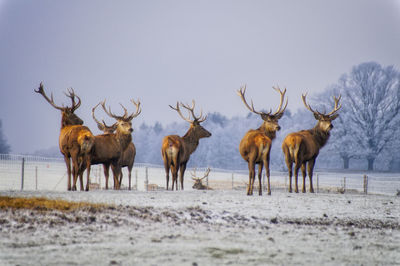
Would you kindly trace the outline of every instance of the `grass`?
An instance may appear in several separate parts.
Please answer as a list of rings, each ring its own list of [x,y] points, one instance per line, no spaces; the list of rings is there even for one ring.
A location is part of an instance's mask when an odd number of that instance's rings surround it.
[[[88,207],[98,209],[106,206],[101,204],[96,204],[84,202],[71,202],[63,200],[53,200],[40,197],[22,198],[24,197],[16,197],[0,196],[0,210],[9,209],[25,209],[47,211],[53,210],[64,211],[71,211],[79,209]]]

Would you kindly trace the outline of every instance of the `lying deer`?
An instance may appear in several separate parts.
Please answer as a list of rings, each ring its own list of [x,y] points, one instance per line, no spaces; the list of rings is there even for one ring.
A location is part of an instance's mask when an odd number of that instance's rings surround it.
[[[135,146],[133,142],[132,141],[124,151],[123,150],[122,156],[119,161],[121,168],[119,180],[119,184],[122,184],[122,180],[123,176],[122,169],[124,167],[128,167],[129,185],[129,190],[131,190],[131,174],[136,154],[136,150]],[[117,128],[117,123],[115,123],[110,126],[107,125],[103,119],[101,122],[95,117],[95,109],[101,104],[99,103],[94,107],[92,109],[92,116],[98,127],[104,134],[113,134]],[[125,110],[126,115],[127,111]],[[108,187],[108,184],[105,185]],[[102,165],[105,167],[107,166]],[[104,171],[106,171],[105,168]]]
[[[192,178],[195,182],[192,188],[200,190],[211,190],[213,189],[207,186],[202,184],[202,180],[207,177],[208,177],[210,171],[210,167],[209,169],[208,167],[203,177],[199,178],[197,178],[195,173],[191,173],[192,177]]]
[[[61,123],[61,127],[59,139],[59,144],[60,150],[64,157],[67,168],[68,190],[76,190],[76,185],[78,174],[80,178],[80,187],[83,191],[83,183],[82,172],[79,171],[83,166],[88,169],[87,174],[86,192],[89,188],[90,165],[91,157],[90,159],[91,150],[94,144],[94,137],[90,130],[85,126],[83,126],[83,120],[73,113],[81,106],[81,100],[74,92],[72,88],[68,90],[68,94],[65,95],[70,98],[72,102],[71,107],[63,107],[57,106],[54,102],[52,93],[50,99],[45,93],[43,83],[40,83],[39,88],[34,92],[41,94],[48,103],[56,109],[61,111],[62,116]],[[73,183],[71,187],[71,159],[72,161],[72,169]],[[77,97],[78,103],[74,102]]]
[[[239,151],[244,160],[248,162],[249,174],[249,184],[247,188],[247,195],[253,195],[253,189],[255,178],[255,165],[258,163],[259,195],[262,195],[262,185],[261,180],[263,165],[265,167],[268,184],[268,195],[271,195],[270,184],[270,171],[269,167],[270,157],[270,152],[272,141],[276,136],[276,131],[280,131],[280,127],[278,121],[283,115],[288,103],[288,100],[282,110],[282,106],[286,90],[286,88],[283,92],[278,88],[273,88],[280,93],[280,103],[276,112],[272,114],[272,110],[268,113],[256,111],[254,108],[253,102],[251,102],[251,106],[246,102],[245,95],[246,87],[242,87],[238,92],[238,94],[247,108],[252,112],[259,115],[263,119],[263,123],[259,128],[254,130],[252,129],[247,132],[241,141],[239,147]]]
[[[283,141],[282,148],[289,173],[289,192],[292,192],[292,164],[295,164],[294,174],[295,176],[295,192],[298,193],[298,171],[301,166],[302,176],[303,174],[303,182],[302,193],[306,192],[305,184],[306,174],[306,164],[307,164],[310,183],[310,192],[314,194],[312,179],[315,162],[320,150],[327,142],[329,138],[331,129],[333,128],[332,121],[338,117],[337,113],[341,107],[341,104],[339,107],[340,95],[338,98],[334,97],[334,109],[328,114],[318,112],[313,110],[310,105],[306,103],[306,95],[302,94],[302,99],[305,106],[308,110],[312,112],[317,122],[316,126],[311,129],[288,134]]]
[[[194,152],[199,144],[199,139],[210,137],[212,134],[199,124],[206,120],[206,117],[202,118],[202,113],[197,118],[194,113],[195,101],[193,100],[191,107],[177,102],[176,108],[170,106],[173,110],[177,111],[181,118],[190,123],[190,127],[186,134],[182,137],[175,135],[170,135],[163,138],[161,151],[166,174],[166,189],[168,190],[170,168],[172,175],[172,190],[174,190],[174,185],[176,182],[176,189],[178,189],[178,179],[177,181],[178,170],[180,170],[180,177],[181,189],[184,190],[183,180],[184,182],[184,173],[186,169],[186,166],[191,154]],[[185,117],[181,112],[180,107],[181,106],[189,111],[189,117]],[[190,119],[190,113],[193,118],[193,120]]]

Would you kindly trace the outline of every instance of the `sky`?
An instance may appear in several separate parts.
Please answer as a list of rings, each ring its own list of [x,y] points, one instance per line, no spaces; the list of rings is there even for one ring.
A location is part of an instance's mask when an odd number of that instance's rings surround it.
[[[91,108],[105,98],[115,114],[123,111],[118,103],[124,104],[132,112],[134,108],[128,99],[141,99],[142,114],[132,121],[135,129],[142,123],[153,124],[158,121],[164,124],[183,121],[169,106],[179,101],[190,103],[194,98],[197,108],[205,113],[218,112],[228,117],[244,116],[249,112],[235,92],[246,83],[248,100],[253,99],[256,109],[276,109],[279,103],[279,96],[271,86],[287,87],[288,107],[292,112],[302,108],[301,93],[307,92],[311,95],[321,92],[328,86],[337,82],[341,75],[349,72],[354,65],[373,60],[384,66],[393,65],[400,70],[400,0],[271,0],[267,1],[209,0],[196,1],[186,0],[110,1],[66,0],[0,0],[0,119],[3,124],[3,132],[14,154],[28,153],[58,145],[61,114],[34,91],[43,81],[47,94],[53,93],[56,105],[71,104],[63,93],[71,86],[82,100],[82,106],[75,112],[95,134],[100,134],[91,117]],[[105,114],[99,111],[98,116],[112,122]]]

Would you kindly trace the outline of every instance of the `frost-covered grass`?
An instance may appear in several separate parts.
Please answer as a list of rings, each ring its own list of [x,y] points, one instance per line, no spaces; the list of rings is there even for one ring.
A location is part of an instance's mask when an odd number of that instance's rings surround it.
[[[270,196],[246,196],[245,190],[181,191],[111,191],[98,190],[87,192],[26,191],[1,191],[0,196],[25,199],[42,198],[50,200],[105,205],[100,208],[77,208],[67,212],[50,208],[44,211],[33,208],[0,208],[0,260],[3,265],[180,265],[322,265],[396,265],[400,259],[400,197],[379,195],[321,193],[290,193],[278,189]]]

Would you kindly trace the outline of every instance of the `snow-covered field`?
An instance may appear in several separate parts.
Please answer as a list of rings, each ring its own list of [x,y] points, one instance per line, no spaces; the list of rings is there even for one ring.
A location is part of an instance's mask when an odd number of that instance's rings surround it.
[[[400,261],[400,197],[384,195],[366,195],[358,193],[339,194],[333,193],[297,194],[275,189],[271,196],[246,196],[244,190],[182,191],[107,191],[101,190],[86,192],[34,191],[0,191],[1,196],[41,197],[111,204],[100,210],[88,208],[70,212],[27,210],[0,210],[0,265],[7,265],[398,265]]]

